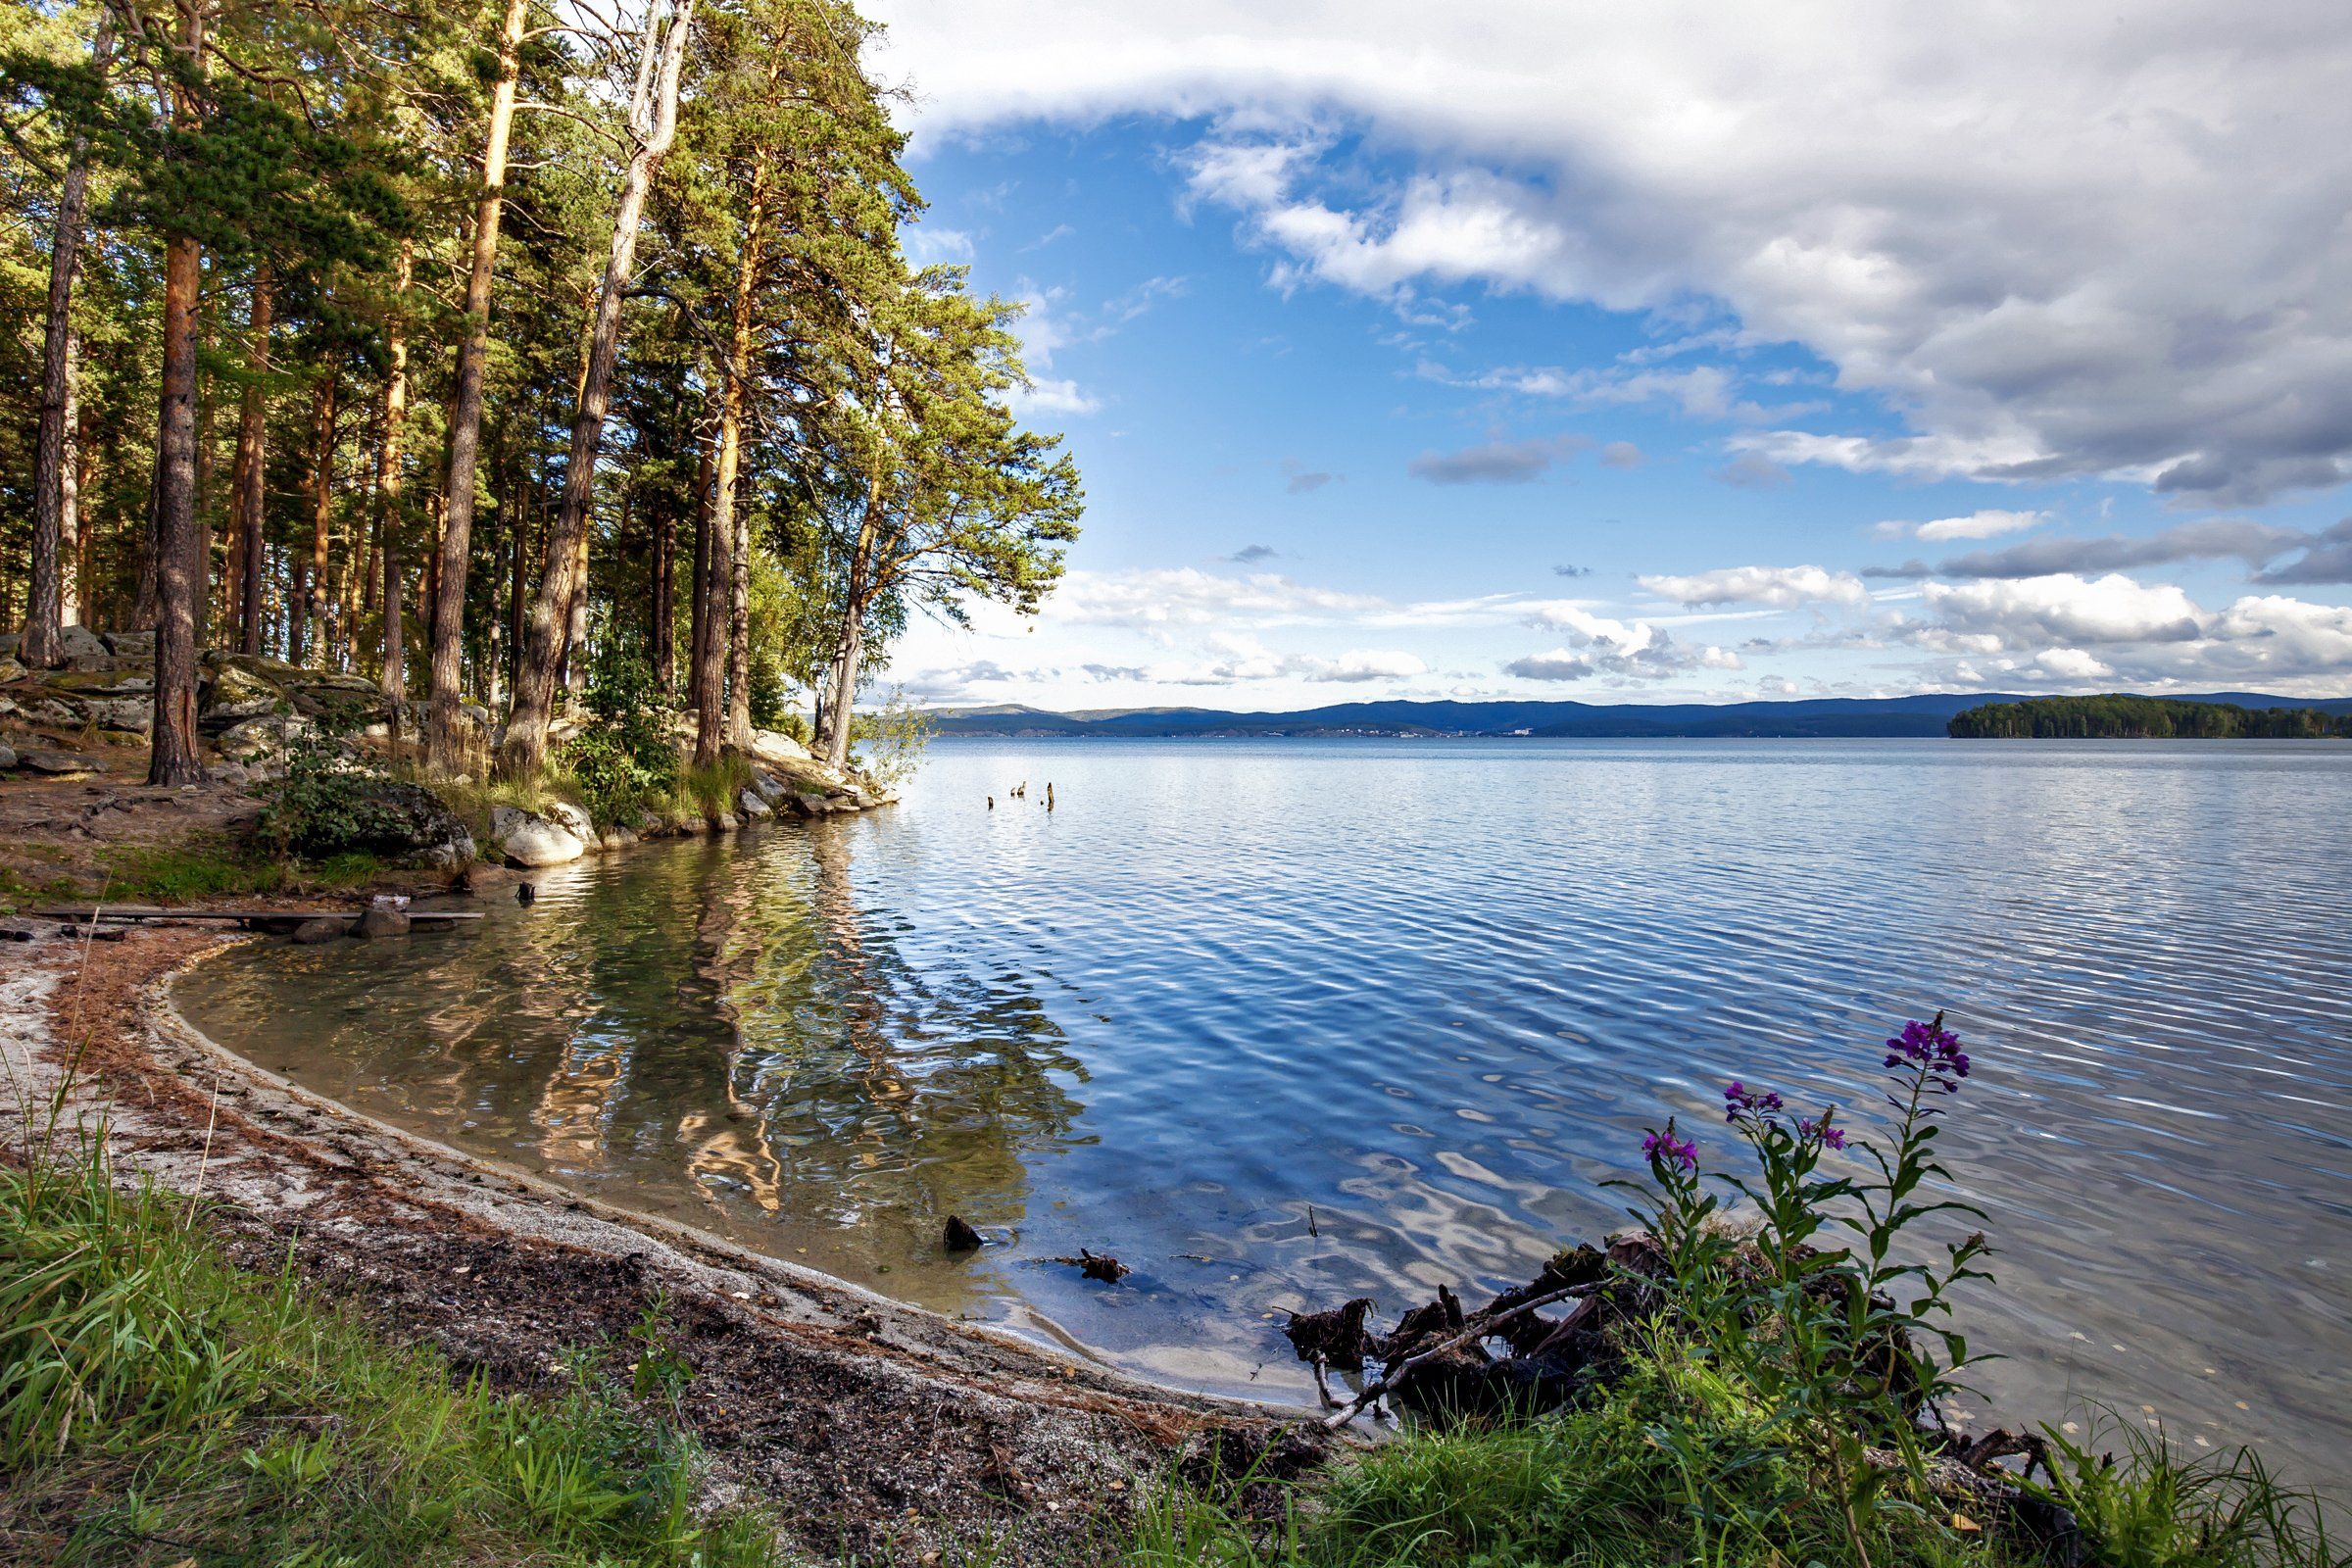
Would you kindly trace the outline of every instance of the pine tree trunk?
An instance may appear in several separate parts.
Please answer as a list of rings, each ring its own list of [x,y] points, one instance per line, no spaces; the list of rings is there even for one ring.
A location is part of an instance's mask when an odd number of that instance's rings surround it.
[[[127,628],[140,633],[156,630],[160,614],[160,587],[158,573],[158,532],[164,483],[165,449],[160,417],[148,501],[140,525],[137,584],[127,620]],[[192,505],[193,477],[191,468],[189,487]]]
[[[499,37],[498,67],[487,128],[466,298],[466,330],[458,358],[456,394],[433,608],[426,765],[444,775],[459,771],[465,601],[478,463],[492,285],[501,220],[509,144],[519,72],[519,53],[528,19],[529,0],[508,0]]]
[[[330,590],[330,527],[337,405],[340,379],[339,370],[330,370],[318,406],[314,437],[312,546],[306,609],[311,622],[313,653],[322,665],[330,661],[328,618],[333,596]]]
[[[749,746],[748,657],[748,591],[749,558],[748,514],[735,504],[741,464],[742,430],[753,359],[754,318],[765,216],[763,166],[755,167],[732,305],[728,356],[719,423],[712,531],[727,537],[730,571],[725,582],[715,586],[711,603],[726,612],[712,620],[713,639],[723,625],[726,669],[725,743],[741,749]],[[698,757],[706,749],[698,728]]]
[[[395,284],[395,300],[387,324],[388,368],[376,478],[378,505],[377,526],[383,630],[381,684],[388,708],[392,755],[397,761],[403,742],[406,695],[406,658],[401,552],[402,438],[408,400],[406,297],[413,279],[414,242],[404,237],[399,248]]]
[[[66,348],[66,390],[63,424],[63,458],[58,477],[58,531],[61,625],[82,624],[86,613],[84,600],[87,581],[87,545],[80,526],[79,502],[86,452],[80,433],[75,360],[79,336],[69,329]]]
[[[731,547],[732,551],[729,599],[727,674],[728,678],[727,743],[738,750],[749,750],[752,740],[750,702],[749,593],[751,551],[748,511],[739,508],[736,512]]]
[[[714,485],[713,439],[699,428],[696,433],[698,462],[694,515],[693,559],[690,575],[690,630],[688,660],[688,708],[698,714],[698,750],[699,754],[699,719],[705,683],[710,623],[709,585],[711,564],[710,493]]]
[[[264,612],[262,591],[266,561],[264,542],[268,401],[262,382],[270,370],[274,279],[267,262],[258,267],[253,283],[248,334],[249,382],[243,391],[237,448],[232,470],[231,513],[237,526],[235,595],[238,647],[248,656],[261,653]]]
[[[197,315],[201,282],[199,246],[193,235],[171,234],[166,243],[162,339],[162,367],[152,557],[157,586],[154,702],[149,785],[169,787],[195,785],[203,780],[196,722],[197,616],[201,607],[204,538],[195,510],[195,409],[197,385]],[[181,6],[181,50],[194,68],[202,69],[208,8],[195,0]],[[173,127],[184,134],[196,130],[199,112],[192,93],[183,87],[173,93]]]
[[[72,143],[52,238],[38,418],[32,478],[34,499],[27,613],[20,653],[24,663],[35,669],[54,667],[62,659],[61,626],[66,623],[63,509],[69,480],[68,424],[74,407],[71,301],[86,214],[90,168],[86,137],[76,136]],[[101,10],[93,50],[93,65],[103,76],[111,55],[114,22],[112,10]]]
[[[674,675],[674,642],[673,615],[675,530],[674,513],[669,497],[662,497],[656,509],[652,526],[652,623],[650,629],[657,685],[666,698],[672,687]]]
[[[732,572],[730,532],[717,526],[714,516],[705,515],[698,520],[706,559],[700,562],[699,623],[695,700],[697,721],[694,760],[699,768],[716,763],[724,740],[726,638],[723,629],[727,600],[731,597]]]
[[[862,656],[862,616],[867,603],[881,517],[881,491],[879,479],[869,479],[868,497],[849,568],[845,591],[842,624],[836,646],[826,730],[822,737],[824,759],[836,769],[847,768],[856,692]]]
[[[631,271],[644,204],[653,176],[675,136],[679,79],[691,20],[692,0],[675,0],[666,30],[660,30],[656,13],[649,10],[631,117],[634,143],[614,220],[612,247],[599,297],[548,564],[535,599],[499,764],[506,777],[529,779],[540,771],[575,593],[585,594],[584,571],[595,465],[609,402],[612,371],[617,351],[622,300]]]

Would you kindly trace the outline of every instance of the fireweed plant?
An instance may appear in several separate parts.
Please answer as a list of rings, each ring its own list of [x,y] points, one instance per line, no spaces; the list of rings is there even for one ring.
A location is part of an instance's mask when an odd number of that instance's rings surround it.
[[[1633,1213],[1658,1240],[1668,1266],[1675,1330],[1694,1355],[1740,1377],[1802,1445],[1819,1450],[1837,1484],[1855,1553],[1866,1564],[1865,1522],[1883,1505],[1888,1467],[1867,1461],[1866,1448],[1890,1449],[1916,1477],[1924,1472],[1921,1420],[1940,1421],[1936,1403],[1974,1360],[1964,1336],[1951,1327],[1950,1290],[1962,1280],[1990,1278],[1979,1265],[1989,1250],[1981,1231],[1943,1248],[1936,1262],[1904,1261],[1899,1248],[1906,1230],[1939,1212],[1984,1217],[1971,1203],[1930,1197],[1929,1183],[1951,1180],[1934,1152],[1943,1102],[1960,1091],[1971,1061],[1939,1013],[1931,1022],[1910,1021],[1885,1047],[1894,1135],[1885,1147],[1840,1126],[1834,1104],[1809,1117],[1788,1108],[1780,1095],[1734,1082],[1724,1092],[1726,1121],[1753,1155],[1751,1172],[1702,1172],[1699,1150],[1671,1121],[1642,1140],[1651,1178]],[[1715,1222],[1727,1195],[1754,1207],[1755,1228],[1747,1235]],[[1824,1168],[1824,1155],[1844,1154],[1836,1168]]]

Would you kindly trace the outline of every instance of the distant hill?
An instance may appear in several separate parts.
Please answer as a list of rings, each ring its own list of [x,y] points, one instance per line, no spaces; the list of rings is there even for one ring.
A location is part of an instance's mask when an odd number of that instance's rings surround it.
[[[1479,736],[1526,735],[1552,738],[1734,737],[1756,738],[1890,738],[1942,736],[1954,715],[1984,704],[2028,701],[2017,694],[1926,694],[1885,699],[1828,699],[1732,704],[1589,704],[1569,701],[1434,702],[1393,701],[1343,704],[1299,711],[1257,712],[1196,709],[1108,710],[1064,713],[1009,705],[935,711],[932,715],[943,735],[1148,738],[1192,737]],[[2352,714],[2352,697],[2317,701],[2243,693],[2197,694],[2181,701],[2253,709],[2315,709],[2336,715]]]

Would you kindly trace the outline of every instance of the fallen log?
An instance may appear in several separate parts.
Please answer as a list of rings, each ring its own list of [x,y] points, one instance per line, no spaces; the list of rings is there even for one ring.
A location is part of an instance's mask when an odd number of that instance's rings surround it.
[[[1385,1372],[1352,1400],[1322,1422],[1325,1427],[1334,1430],[1348,1423],[1367,1406],[1410,1378],[1417,1369],[1489,1336],[1503,1324],[1540,1307],[1595,1290],[1597,1285],[1582,1284],[1563,1287],[1523,1300],[1498,1313],[1480,1313],[1467,1327],[1434,1347],[1415,1353]]]

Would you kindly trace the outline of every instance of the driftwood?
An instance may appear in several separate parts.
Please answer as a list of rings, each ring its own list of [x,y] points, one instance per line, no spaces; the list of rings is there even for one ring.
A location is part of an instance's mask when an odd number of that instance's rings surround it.
[[[1348,1404],[1323,1421],[1329,1430],[1346,1425],[1372,1402],[1402,1384],[1423,1366],[1491,1335],[1502,1324],[1549,1303],[1593,1291],[1597,1285],[1571,1285],[1528,1298],[1498,1313],[1481,1312],[1469,1326],[1436,1346],[1413,1354],[1390,1368]]]
[[[1365,1320],[1375,1303],[1371,1298],[1356,1298],[1336,1308],[1320,1312],[1292,1314],[1284,1332],[1300,1361],[1348,1372],[1361,1372],[1371,1342],[1365,1328]]]
[[[1133,1271],[1114,1256],[1107,1254],[1096,1254],[1082,1247],[1078,1256],[1055,1256],[1051,1261],[1079,1268],[1085,1278],[1115,1284]]]

